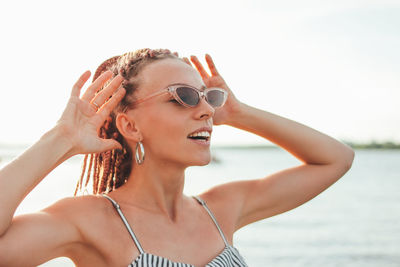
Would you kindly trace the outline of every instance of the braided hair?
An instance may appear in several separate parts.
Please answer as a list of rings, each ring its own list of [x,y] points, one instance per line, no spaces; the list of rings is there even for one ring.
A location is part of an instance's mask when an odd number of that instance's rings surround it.
[[[93,185],[93,194],[100,194],[110,192],[124,184],[128,180],[132,167],[133,160],[131,148],[117,129],[115,121],[116,115],[120,112],[124,112],[131,107],[131,104],[135,99],[133,95],[138,87],[138,81],[137,76],[144,67],[152,62],[168,58],[172,58],[179,59],[177,53],[172,53],[166,49],[158,49],[154,50],[146,48],[123,54],[123,55],[113,57],[103,62],[97,69],[93,77],[93,81],[97,79],[102,73],[108,70],[113,72],[114,77],[119,74],[124,78],[122,85],[126,91],[125,95],[116,108],[111,113],[100,129],[99,136],[106,139],[113,138],[122,145],[122,149],[114,149],[99,153],[86,154],[83,161],[81,176],[76,186],[74,196],[76,196],[78,191],[82,191],[82,186],[84,185],[85,192],[91,178]],[[108,86],[107,82],[99,91]],[[84,181],[85,175],[87,180]]]

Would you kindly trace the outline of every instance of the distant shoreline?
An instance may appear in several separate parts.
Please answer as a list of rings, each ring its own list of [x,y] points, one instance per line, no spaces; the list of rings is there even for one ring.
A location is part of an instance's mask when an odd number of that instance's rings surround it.
[[[359,143],[342,141],[353,148],[358,149],[400,149],[400,143],[395,143],[391,141],[383,142],[375,142],[375,141],[368,143]]]
[[[344,143],[355,149],[400,149],[400,143],[396,143],[392,141],[378,142],[374,141],[366,143],[360,143],[340,140]],[[264,145],[260,144],[238,145],[221,145],[217,144],[212,146],[213,149],[275,149],[279,147],[272,144],[266,144]],[[23,150],[27,149],[31,145],[27,144],[8,144],[0,143],[0,149]]]
[[[383,142],[377,142],[373,141],[368,143],[359,143],[347,141],[340,141],[348,145],[354,149],[400,149],[400,143],[396,143],[391,141]],[[219,149],[274,149],[278,148],[278,146],[274,145],[216,145],[212,148]]]

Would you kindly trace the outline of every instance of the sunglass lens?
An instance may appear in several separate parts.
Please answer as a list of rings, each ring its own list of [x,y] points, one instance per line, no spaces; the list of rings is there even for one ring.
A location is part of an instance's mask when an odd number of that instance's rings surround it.
[[[225,96],[224,92],[223,92],[219,90],[209,90],[207,94],[207,99],[208,103],[214,107],[221,107],[224,103]]]
[[[193,89],[189,87],[180,87],[176,89],[176,92],[179,97],[182,101],[188,105],[192,106],[196,106],[198,104],[199,100],[199,96],[197,92]]]

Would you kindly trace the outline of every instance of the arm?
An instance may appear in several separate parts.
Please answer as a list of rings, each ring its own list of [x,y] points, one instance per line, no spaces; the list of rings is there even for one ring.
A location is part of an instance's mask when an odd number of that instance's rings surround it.
[[[303,164],[299,166],[287,169],[260,179],[242,181],[225,184],[210,190],[207,194],[210,199],[222,199],[234,204],[234,208],[229,211],[236,230],[250,223],[279,214],[297,207],[315,197],[335,182],[347,172],[351,166],[354,156],[354,151],[346,145],[324,134],[304,125],[268,112],[254,108],[238,101],[228,87],[216,69],[211,57],[207,55],[206,59],[212,75],[208,75],[196,57],[191,58],[207,86],[216,86],[228,90],[229,96],[225,106],[214,113],[214,124],[224,124],[254,133],[278,145],[299,159]]]
[[[354,151],[346,145],[326,135],[304,125],[268,112],[257,109],[243,104],[241,109],[234,115],[228,125],[254,133],[271,141],[284,149],[304,163],[299,166],[287,169],[260,179],[229,184],[223,189],[228,195],[238,191],[237,202],[241,203],[236,225],[237,229],[250,223],[288,211],[297,207],[310,200],[322,192],[338,180],[350,169],[354,156]]]
[[[71,199],[63,199],[53,204],[49,207],[41,211],[29,214],[20,215],[13,218],[11,223],[7,230],[0,239],[0,267],[36,266],[55,258],[63,256],[71,258],[73,249],[75,245],[82,241],[83,238],[78,228],[71,215],[76,212],[72,207]]]
[[[87,71],[74,86],[67,106],[62,116],[55,127],[44,135],[41,139],[19,157],[0,170],[0,187],[2,191],[0,195],[0,266],[14,266],[36,265],[55,257],[63,255],[70,244],[79,240],[80,236],[76,228],[68,217],[68,201],[61,201],[38,213],[24,215],[13,218],[16,209],[27,194],[50,172],[56,167],[71,156],[82,153],[91,153],[121,147],[116,141],[98,138],[97,131],[113,108],[123,97],[124,91],[120,90],[112,96],[110,100],[105,102],[115,91],[121,83],[122,78],[116,78],[100,93],[95,95],[96,91],[111,77],[111,73],[107,73],[99,77],[80,98],[80,90],[91,74]],[[105,103],[98,111],[94,110],[90,102]],[[20,252],[29,250],[32,254]]]
[[[71,144],[62,140],[60,132],[56,127],[41,137],[42,138],[21,155],[3,168],[0,172],[0,188],[2,188],[2,192],[0,195],[0,237],[4,235],[10,225],[15,211],[25,197],[42,179],[62,162],[70,157]]]

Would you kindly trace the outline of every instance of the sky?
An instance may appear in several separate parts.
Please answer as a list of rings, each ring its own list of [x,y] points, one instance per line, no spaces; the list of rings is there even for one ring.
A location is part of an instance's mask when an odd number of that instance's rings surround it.
[[[205,53],[211,54],[220,72],[238,99],[247,104],[304,124],[337,139],[356,142],[383,141],[400,141],[400,2],[383,0],[287,1],[256,0],[148,1],[18,1],[3,1],[0,5],[1,44],[0,55],[2,62],[0,66],[2,80],[0,106],[1,121],[0,144],[33,143],[56,123],[66,105],[71,88],[81,73],[88,69],[93,72],[99,64],[108,58],[141,48],[169,48],[183,56],[196,55],[203,59]],[[214,126],[212,143],[233,145],[248,144],[271,144],[260,137],[226,126]]]

